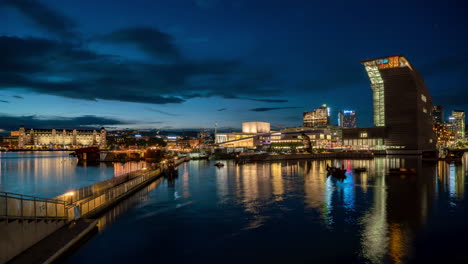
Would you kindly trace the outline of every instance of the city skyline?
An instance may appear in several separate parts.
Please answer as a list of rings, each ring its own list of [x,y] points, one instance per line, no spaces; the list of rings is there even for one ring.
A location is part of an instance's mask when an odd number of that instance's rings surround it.
[[[403,54],[419,69],[433,98],[434,105],[443,105],[446,115],[456,109],[468,111],[468,90],[463,82],[468,68],[467,37],[462,33],[467,23],[462,13],[463,2],[453,1],[440,5],[428,2],[424,5],[408,3],[403,10],[380,3],[372,6],[365,2],[349,3],[339,1],[318,5],[301,1],[285,4],[278,1],[175,1],[137,5],[124,1],[92,1],[68,2],[49,0],[3,1],[0,5],[0,13],[6,22],[0,25],[0,52],[5,59],[0,62],[0,130],[17,130],[20,125],[44,128],[63,127],[149,128],[156,129],[212,128],[216,122],[221,127],[240,128],[240,123],[248,121],[262,121],[281,126],[298,126],[302,124],[302,113],[326,104],[331,108],[331,116],[335,117],[341,109],[353,109],[359,114],[358,127],[373,126],[371,101],[372,93],[367,76],[359,61],[369,58]],[[399,19],[390,19],[397,9]],[[431,17],[430,23],[420,18]],[[336,126],[335,118],[330,120]]]

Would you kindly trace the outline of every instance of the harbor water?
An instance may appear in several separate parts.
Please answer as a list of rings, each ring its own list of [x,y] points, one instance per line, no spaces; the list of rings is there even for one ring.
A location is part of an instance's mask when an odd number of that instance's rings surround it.
[[[466,197],[467,159],[466,154],[461,164],[448,164],[444,162],[424,161],[419,157],[384,157],[371,160],[326,160],[236,164],[232,161],[221,161],[226,165],[217,169],[214,165],[215,161],[198,160],[184,163],[179,167],[177,179],[161,179],[146,187],[102,216],[99,221],[100,232],[65,260],[69,263],[148,263],[152,262],[171,263],[353,263],[468,263],[468,254],[466,249],[468,206]],[[326,164],[345,167],[347,177],[342,181],[331,176],[327,177]],[[388,175],[389,168],[414,168],[418,175]],[[366,172],[352,172],[355,167],[366,167]]]
[[[8,192],[47,198],[51,198],[76,189],[84,187],[136,170],[140,169],[145,166],[145,162],[109,163],[100,163],[92,165],[79,162],[77,158],[69,155],[70,151],[41,151],[39,152],[0,152],[0,192]]]

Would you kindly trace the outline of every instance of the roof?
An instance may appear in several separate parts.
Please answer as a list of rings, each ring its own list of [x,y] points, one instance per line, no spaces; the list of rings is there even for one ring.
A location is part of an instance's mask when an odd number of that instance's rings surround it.
[[[394,54],[396,55],[392,55],[380,57],[371,59],[365,59],[360,61],[360,63],[362,63],[376,60],[381,59],[383,59],[396,56],[401,57],[405,57],[401,54]]]

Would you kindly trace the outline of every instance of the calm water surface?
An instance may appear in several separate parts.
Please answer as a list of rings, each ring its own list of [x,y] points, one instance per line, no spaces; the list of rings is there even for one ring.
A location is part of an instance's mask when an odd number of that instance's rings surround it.
[[[103,181],[119,175],[137,167],[145,166],[139,163],[100,163],[94,166],[79,163],[77,158],[69,156],[70,151],[46,151],[44,152],[0,152],[0,191],[50,198],[57,196],[71,190],[91,185],[100,181]]]
[[[214,161],[192,161],[179,166],[179,177],[173,181],[158,180],[110,211],[99,220],[100,232],[68,259],[68,263],[201,263],[205,262],[234,263],[460,263],[468,263],[467,241],[468,237],[468,205],[465,192],[467,185],[466,155],[462,164],[452,165],[441,162],[425,162],[418,158],[405,157],[379,158],[372,160],[348,161],[296,161],[237,165],[230,161],[224,161],[226,165],[219,169],[213,166]],[[326,177],[325,168],[327,163],[342,164],[348,169],[347,178],[342,182]],[[416,168],[419,175],[409,177],[389,176],[385,173],[392,167]],[[368,167],[368,172],[352,173],[352,167]]]

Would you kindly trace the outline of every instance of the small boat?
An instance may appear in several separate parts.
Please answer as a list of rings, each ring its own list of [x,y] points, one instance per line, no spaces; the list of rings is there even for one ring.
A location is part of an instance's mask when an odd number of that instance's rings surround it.
[[[336,167],[330,167],[327,163],[327,177],[330,176],[330,175],[334,177],[342,180],[346,178],[346,174],[345,176],[346,171],[345,169],[341,169]]]
[[[225,165],[223,163],[219,162],[215,163],[214,166],[219,167],[217,168],[222,167]]]
[[[367,168],[363,167],[357,167],[359,168],[354,168],[353,171],[356,172],[366,172],[367,170]]]

